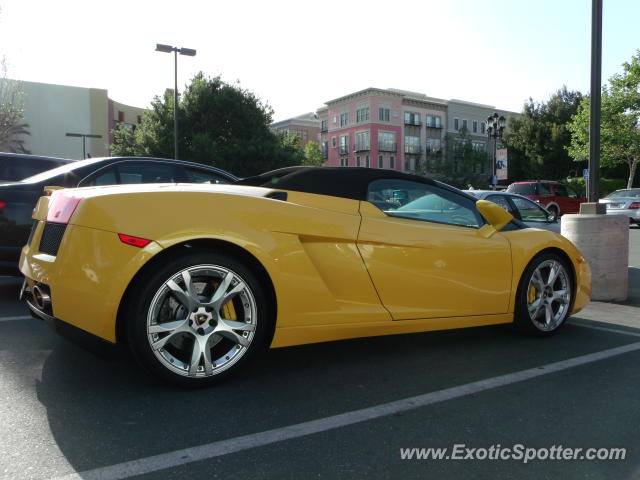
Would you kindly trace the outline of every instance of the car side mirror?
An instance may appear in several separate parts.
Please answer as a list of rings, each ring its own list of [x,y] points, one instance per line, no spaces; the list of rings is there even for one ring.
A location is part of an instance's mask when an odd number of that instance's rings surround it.
[[[484,228],[488,226],[486,225],[482,227],[482,235],[488,238],[497,232],[503,229],[507,224],[513,220],[513,216],[508,212],[498,205],[492,202],[484,200],[478,200],[476,203],[476,207],[480,213],[489,224],[490,228]]]

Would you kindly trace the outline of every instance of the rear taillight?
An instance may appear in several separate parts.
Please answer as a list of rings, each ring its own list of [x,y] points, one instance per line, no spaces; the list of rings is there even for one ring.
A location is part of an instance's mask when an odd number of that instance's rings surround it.
[[[640,209],[640,202],[632,202],[630,206],[629,205],[629,209]]]
[[[151,240],[133,236],[122,234],[118,234],[119,239],[124,243],[128,245],[134,246],[139,248],[143,248],[151,242]]]
[[[67,194],[62,191],[54,191],[51,196],[46,220],[47,222],[67,224],[78,205],[83,198],[83,197],[72,194]]]

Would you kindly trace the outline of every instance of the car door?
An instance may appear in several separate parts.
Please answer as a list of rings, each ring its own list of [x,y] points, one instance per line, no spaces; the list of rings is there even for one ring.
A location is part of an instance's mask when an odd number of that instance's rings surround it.
[[[463,195],[435,185],[398,179],[375,180],[369,186],[368,197],[376,202],[361,202],[362,222],[358,236],[357,245],[383,304],[390,312],[394,320],[498,314],[507,312],[511,287],[511,255],[509,242],[499,233],[485,239],[477,232],[485,222],[475,208],[475,201]]]

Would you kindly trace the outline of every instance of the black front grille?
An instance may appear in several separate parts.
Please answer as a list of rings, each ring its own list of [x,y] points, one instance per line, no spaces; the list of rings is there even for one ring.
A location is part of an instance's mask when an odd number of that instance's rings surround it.
[[[66,229],[67,224],[51,223],[45,223],[45,224],[40,242],[39,251],[51,255],[56,256],[61,242]]]

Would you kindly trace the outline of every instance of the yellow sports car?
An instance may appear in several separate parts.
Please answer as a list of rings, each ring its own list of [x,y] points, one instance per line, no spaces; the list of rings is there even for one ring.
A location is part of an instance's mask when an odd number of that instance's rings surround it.
[[[183,385],[211,384],[243,368],[251,358],[267,347],[277,347],[350,338],[509,323],[533,334],[549,335],[589,302],[591,273],[586,260],[567,239],[550,231],[528,228],[494,203],[479,200],[435,180],[388,170],[361,168],[292,167],[245,179],[233,185],[163,184],[50,189],[35,208],[33,232],[21,255],[20,268],[26,279],[22,294],[33,314],[43,319],[92,334],[111,343],[127,343],[137,360],[151,372]]]

